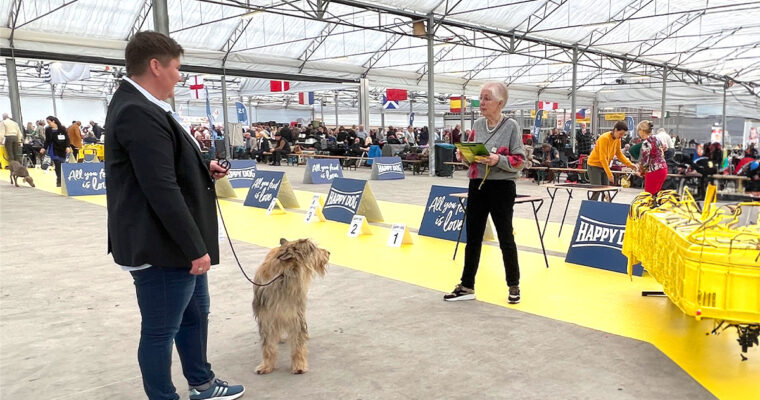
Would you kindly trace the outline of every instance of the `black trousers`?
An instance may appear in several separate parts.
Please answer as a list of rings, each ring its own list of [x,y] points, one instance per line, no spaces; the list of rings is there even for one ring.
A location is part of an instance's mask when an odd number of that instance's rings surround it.
[[[76,146],[71,145],[72,152],[74,156],[75,160],[79,160],[78,159],[79,148],[75,147]]]
[[[61,161],[53,160],[56,176],[56,184],[59,188],[61,185]]]
[[[505,270],[507,286],[518,286],[520,276],[517,249],[514,238],[512,221],[514,204],[516,195],[516,183],[511,180],[486,180],[481,189],[477,189],[482,179],[471,179],[469,184],[466,214],[466,242],[464,267],[461,279],[461,284],[468,288],[474,289],[475,279],[480,259],[483,238],[489,213],[490,213],[497,233]]]

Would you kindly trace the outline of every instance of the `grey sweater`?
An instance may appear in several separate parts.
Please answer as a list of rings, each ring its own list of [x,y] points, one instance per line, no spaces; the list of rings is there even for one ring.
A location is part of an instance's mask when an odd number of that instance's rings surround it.
[[[499,127],[492,135],[487,132],[487,122],[484,116],[474,122],[475,138],[474,142],[479,143],[484,143],[486,148],[492,153],[496,153],[499,148],[506,147],[511,155],[522,155],[524,161],[526,155],[522,140],[521,132],[517,122],[513,119],[504,117]],[[523,163],[517,167],[510,165],[506,156],[500,154],[500,162],[495,166],[491,167],[487,180],[514,180],[525,164]],[[482,179],[485,175],[486,168],[485,164],[477,164],[478,170],[478,179]],[[467,163],[465,159],[463,162]]]

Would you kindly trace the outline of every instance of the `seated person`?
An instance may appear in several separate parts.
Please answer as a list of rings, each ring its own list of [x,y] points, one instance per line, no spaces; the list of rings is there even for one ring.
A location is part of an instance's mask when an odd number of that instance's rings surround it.
[[[281,159],[291,153],[289,142],[281,135],[280,131],[275,134],[275,146],[273,150],[273,161],[269,164],[272,165],[277,166],[281,165]]]
[[[268,137],[261,131],[256,134],[256,141],[252,144],[251,157],[255,159],[258,162],[262,162],[260,161],[267,155],[263,153],[270,153],[270,146]]]
[[[558,168],[562,166],[560,156],[558,150],[550,145],[549,143],[543,143],[541,147],[543,151],[539,154],[538,165],[542,166],[554,168]]]
[[[94,133],[91,132],[85,137],[84,142],[86,144],[95,144],[99,143],[99,140],[95,137]]]
[[[390,144],[401,144],[401,141],[396,137],[395,133],[390,133],[392,134],[388,134],[387,139],[387,143]]]
[[[746,192],[760,192],[760,161],[756,160],[743,166],[741,170],[739,171],[739,175],[750,178],[750,181],[746,181],[744,185]]]

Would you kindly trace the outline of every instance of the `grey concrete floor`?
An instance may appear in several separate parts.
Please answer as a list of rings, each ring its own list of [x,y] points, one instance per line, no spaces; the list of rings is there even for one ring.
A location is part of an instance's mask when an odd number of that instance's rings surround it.
[[[287,345],[283,345],[278,369],[271,375],[257,376],[253,371],[261,359],[257,334],[251,310],[252,290],[235,266],[228,248],[223,246],[222,263],[210,272],[211,303],[209,357],[216,373],[224,379],[247,386],[246,399],[502,399],[637,399],[648,398],[707,399],[713,396],[651,344],[479,302],[447,303],[440,300],[442,293],[332,265],[325,279],[313,282],[307,315],[310,331],[310,372],[302,376],[290,375]],[[144,399],[136,356],[140,323],[131,276],[114,265],[106,253],[105,234],[106,208],[28,188],[13,188],[3,182],[0,187],[0,399]],[[410,201],[425,203],[431,178],[410,176],[402,184]],[[268,249],[236,241],[236,249],[250,272],[258,266]],[[399,182],[371,182],[380,199],[397,201]],[[187,398],[185,383],[175,354],[174,381],[182,397]]]

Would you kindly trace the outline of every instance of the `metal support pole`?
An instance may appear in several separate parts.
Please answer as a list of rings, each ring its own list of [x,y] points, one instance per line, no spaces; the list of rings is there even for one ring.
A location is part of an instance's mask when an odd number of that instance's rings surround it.
[[[53,107],[53,115],[57,117],[58,117],[56,102],[55,97],[55,85],[51,83],[50,85],[51,89],[51,95]]]
[[[408,119],[411,120],[411,115],[413,114],[414,110],[414,101],[410,96],[410,102],[409,100],[410,108],[410,112],[408,116]]]
[[[326,128],[326,123],[324,115],[325,98],[323,94],[320,99],[320,111],[322,123]]]
[[[571,118],[572,116],[571,131],[567,133],[570,137],[572,152],[575,153],[577,145],[575,140],[576,126],[576,102],[577,80],[577,70],[578,52],[577,48],[573,48],[572,64],[572,74],[571,97]]]
[[[680,130],[681,112],[682,107],[680,104],[678,107],[678,113],[676,121],[676,135],[680,137]]]
[[[338,120],[339,122],[338,111],[338,92],[336,91],[334,95],[334,99],[335,119],[335,123],[336,129],[339,125]]]
[[[369,80],[366,78],[360,78],[359,97],[359,125],[365,125],[365,130],[369,125],[370,108],[369,105]]]
[[[429,155],[429,172],[430,176],[435,176],[435,144],[436,130],[435,121],[434,74],[435,65],[434,52],[434,28],[435,22],[433,12],[428,14],[427,33],[427,60],[428,64],[427,73],[428,92],[427,90],[428,112],[428,127],[429,137],[432,138],[433,145]]]
[[[661,127],[665,128],[666,108],[666,99],[667,81],[667,77],[668,71],[666,67],[663,70],[662,92],[661,107],[661,116],[662,120],[661,123]]]
[[[381,120],[380,133],[379,131],[377,136],[381,136],[381,132],[383,132],[385,131],[385,115],[384,111],[385,109],[384,105],[381,105]]]
[[[227,94],[226,75],[222,75],[221,79],[222,93],[222,97],[223,119],[223,124],[225,136],[229,133],[228,130],[228,126],[229,118],[228,120],[227,99]]]
[[[170,36],[168,11],[167,0],[152,0],[152,7],[154,27],[156,31],[165,35]],[[174,110],[175,106],[174,98],[166,99]]]
[[[6,58],[6,68],[8,79],[11,111],[12,117],[23,130],[24,125],[22,115],[20,101],[20,93],[18,85],[15,58]]]
[[[592,103],[592,109],[591,128],[590,132],[596,136],[602,133],[600,128],[601,126],[601,121],[599,117],[598,106],[598,102],[596,98],[596,93],[594,99]],[[630,126],[628,130],[632,129]]]
[[[463,92],[461,96],[460,115],[460,135],[462,135],[463,136],[465,131],[464,126],[464,116],[466,104],[466,100]]]
[[[723,95],[722,120],[722,131],[721,144],[721,148],[725,149],[725,138],[727,133],[726,130],[726,100],[727,96],[728,82],[725,82],[723,86],[724,86]]]
[[[254,118],[254,116],[252,110],[252,102],[251,97],[249,97],[248,102],[248,109],[249,121],[249,125],[253,125],[256,121],[257,122]]]

